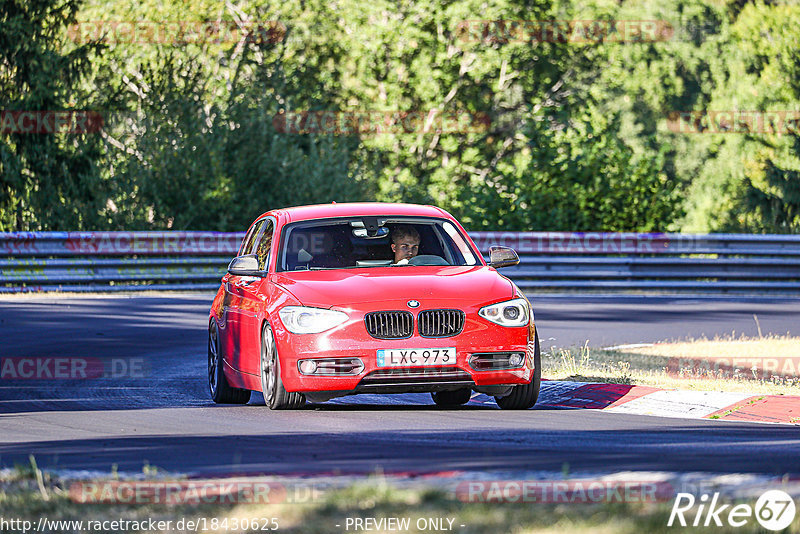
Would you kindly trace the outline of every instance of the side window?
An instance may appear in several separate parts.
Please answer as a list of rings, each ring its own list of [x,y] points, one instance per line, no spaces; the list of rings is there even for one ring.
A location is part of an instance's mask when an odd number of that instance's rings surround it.
[[[255,254],[257,255],[259,267],[262,271],[267,269],[269,255],[273,239],[274,227],[272,220],[266,220],[266,224],[264,230],[261,235]]]
[[[456,229],[450,222],[445,222],[443,226],[448,235],[449,235],[463,257],[465,264],[470,266],[478,264],[471,251],[469,246]]]
[[[258,236],[259,232],[265,221],[261,220],[252,226],[250,230],[247,235],[246,235],[239,252],[239,255],[243,255],[251,253],[256,236]]]

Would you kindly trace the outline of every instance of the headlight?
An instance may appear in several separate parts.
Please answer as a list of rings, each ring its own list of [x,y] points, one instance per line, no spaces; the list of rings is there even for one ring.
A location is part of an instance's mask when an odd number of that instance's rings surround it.
[[[279,315],[285,327],[291,332],[297,334],[319,333],[332,328],[344,322],[348,319],[348,315],[343,312],[318,308],[295,306],[286,306],[279,311]]]
[[[526,326],[529,321],[529,310],[527,302],[521,298],[516,298],[511,300],[483,307],[478,312],[480,316],[492,322],[502,326],[511,327],[517,327]]]

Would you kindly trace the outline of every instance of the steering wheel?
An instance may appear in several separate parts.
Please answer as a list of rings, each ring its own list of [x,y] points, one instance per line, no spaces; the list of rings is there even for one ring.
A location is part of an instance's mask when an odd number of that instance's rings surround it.
[[[409,265],[422,266],[446,266],[450,265],[445,259],[439,256],[435,255],[419,255],[410,259],[408,262]]]

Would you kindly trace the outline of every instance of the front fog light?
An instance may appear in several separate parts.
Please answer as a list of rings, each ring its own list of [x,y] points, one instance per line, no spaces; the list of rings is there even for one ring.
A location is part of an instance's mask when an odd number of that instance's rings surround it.
[[[510,356],[508,361],[510,367],[517,367],[521,366],[524,360],[524,355],[515,353]]]
[[[311,360],[301,360],[298,364],[298,366],[300,373],[306,375],[310,375],[315,373],[317,369],[317,365],[315,361]]]
[[[469,365],[476,371],[490,371],[516,369],[520,368],[523,364],[525,360],[525,354],[518,352],[499,352],[497,353],[478,353],[472,354],[468,360]]]
[[[364,369],[364,364],[360,358],[325,358],[323,359],[312,359],[298,360],[298,369],[301,375],[330,376],[334,376],[347,375],[351,376],[360,374]]]

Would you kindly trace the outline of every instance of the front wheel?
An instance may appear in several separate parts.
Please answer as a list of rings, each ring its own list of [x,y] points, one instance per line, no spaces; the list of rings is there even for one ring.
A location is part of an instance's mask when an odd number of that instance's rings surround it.
[[[514,386],[510,394],[503,397],[495,397],[496,402],[501,409],[514,410],[519,410],[528,409],[534,406],[537,402],[540,390],[541,377],[540,346],[537,329],[535,332],[534,365],[535,367],[533,379],[527,384]]]
[[[262,332],[261,355],[261,383],[265,404],[272,410],[290,409],[299,408],[305,404],[305,397],[301,393],[293,392],[287,392],[284,387],[280,375],[280,361],[278,357],[274,335],[269,325],[265,325]]]
[[[249,401],[251,392],[249,390],[234,388],[229,385],[224,374],[223,363],[220,348],[218,327],[216,321],[212,320],[209,325],[208,346],[208,381],[210,393],[213,401],[220,404],[245,404]]]

